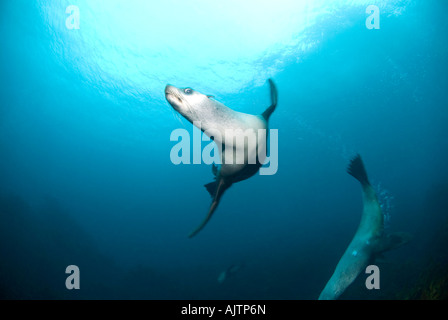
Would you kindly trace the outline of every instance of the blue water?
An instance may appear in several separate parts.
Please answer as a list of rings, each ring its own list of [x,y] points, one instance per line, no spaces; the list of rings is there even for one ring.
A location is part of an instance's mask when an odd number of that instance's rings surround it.
[[[434,258],[447,271],[446,243],[448,192],[448,60],[446,5],[444,0],[346,1],[218,1],[86,1],[1,1],[0,8],[0,263],[0,298],[7,299],[317,299],[358,226],[362,205],[360,185],[345,171],[351,157],[361,153],[370,177],[387,203],[387,230],[413,233],[412,242],[385,255],[386,262],[379,264],[383,276],[380,290],[366,291],[363,274],[341,297],[347,299],[400,299],[399,292],[410,289]],[[239,111],[257,115],[270,105],[267,79],[272,77],[279,90],[279,103],[270,120],[270,127],[278,130],[278,172],[271,176],[257,175],[228,189],[210,223],[193,239],[186,237],[205,217],[211,200],[203,185],[213,180],[210,165],[174,165],[170,159],[170,132],[181,127],[193,133],[192,125],[185,120],[178,122],[164,96],[165,84],[194,88]],[[69,265],[79,266],[81,290],[67,290],[65,268]],[[366,7],[374,2],[380,10],[380,29],[366,29]],[[79,29],[67,29],[68,5],[79,7]],[[243,266],[223,283],[218,283],[219,274],[233,265]]]

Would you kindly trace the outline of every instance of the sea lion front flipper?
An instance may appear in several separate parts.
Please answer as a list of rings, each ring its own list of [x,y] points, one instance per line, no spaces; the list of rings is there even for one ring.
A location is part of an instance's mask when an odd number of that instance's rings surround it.
[[[278,93],[275,84],[272,79],[269,79],[270,89],[271,101],[271,105],[262,113],[262,117],[267,121],[269,120],[269,118],[274,111],[277,105],[278,101]]]
[[[197,234],[208,222],[216,209],[219,203],[221,197],[224,192],[231,184],[226,183],[222,178],[217,181],[205,185],[208,191],[212,194],[213,190],[215,190],[214,197],[208,213],[206,217],[203,221],[189,236],[189,238],[191,238]]]

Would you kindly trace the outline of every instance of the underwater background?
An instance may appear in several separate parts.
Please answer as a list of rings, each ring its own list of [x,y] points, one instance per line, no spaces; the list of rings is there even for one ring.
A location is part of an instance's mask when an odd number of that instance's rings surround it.
[[[0,2],[0,278],[0,299],[317,299],[354,234],[361,218],[362,202],[360,184],[345,172],[349,160],[359,152],[383,204],[387,231],[411,232],[413,241],[388,253],[377,263],[381,271],[381,290],[367,290],[363,273],[344,293],[340,299],[446,299],[448,295],[448,165],[448,44],[446,40],[448,2],[441,0],[349,1],[192,1],[7,0]],[[279,90],[279,103],[270,120],[270,128],[278,130],[278,172],[274,175],[258,175],[231,186],[209,223],[194,239],[187,236],[206,216],[211,200],[203,185],[213,180],[210,165],[175,165],[170,161],[171,131],[182,127],[192,133],[192,125],[183,118],[180,123],[163,95],[166,83],[196,89],[241,112],[259,114],[270,105],[268,78],[273,78]],[[80,290],[67,290],[65,268],[71,264],[80,268]],[[367,6],[374,4],[380,9],[380,29],[366,28]],[[71,18],[70,4],[79,8],[79,29],[73,27]],[[236,271],[220,282],[220,274],[229,268]]]

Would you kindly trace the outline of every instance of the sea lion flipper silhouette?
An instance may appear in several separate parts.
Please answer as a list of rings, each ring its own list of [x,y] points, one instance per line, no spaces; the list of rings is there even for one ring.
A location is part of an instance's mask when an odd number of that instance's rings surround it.
[[[210,219],[215,211],[219,203],[220,199],[224,192],[231,185],[226,185],[225,181],[222,179],[218,180],[210,183],[206,185],[205,185],[210,194],[214,194],[213,198],[212,203],[207,214],[205,218],[199,226],[191,233],[190,232],[189,238],[190,238],[194,237],[197,233],[203,229]]]

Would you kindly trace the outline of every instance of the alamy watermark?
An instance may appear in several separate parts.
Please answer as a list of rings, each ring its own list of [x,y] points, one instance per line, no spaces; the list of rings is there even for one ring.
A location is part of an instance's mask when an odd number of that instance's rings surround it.
[[[170,154],[170,159],[173,164],[214,164],[253,164],[263,164],[259,171],[261,175],[274,175],[278,169],[278,129],[260,129],[256,130],[252,129],[225,129],[224,132],[213,128],[205,130],[201,138],[201,133],[197,130],[193,130],[193,137],[191,140],[190,133],[185,129],[175,129],[170,136],[170,141],[179,141],[172,148]],[[201,122],[195,122],[192,124],[201,131],[202,126]],[[203,149],[202,142],[209,142]],[[267,145],[269,145],[269,155],[267,155]],[[225,145],[221,142],[225,139]],[[220,156],[224,150],[224,156]],[[192,162],[191,159],[191,148],[192,150]]]
[[[65,284],[67,289],[71,290],[74,289],[80,289],[80,271],[78,266],[74,265],[69,265],[68,267],[67,265],[65,272],[66,274],[70,274],[66,279]]]
[[[80,29],[80,11],[78,6],[74,5],[69,5],[66,9],[66,13],[70,15],[66,18],[66,20],[65,24],[67,29],[71,30],[72,29]]]
[[[367,289],[371,290],[374,289],[380,289],[380,270],[378,266],[376,265],[368,265],[366,268],[365,272],[366,274],[370,274],[366,279],[365,284]]]
[[[369,14],[365,22],[366,28],[370,30],[373,29],[380,29],[380,9],[375,5],[369,5],[366,9],[366,13]]]
[[[378,6],[374,5],[369,5],[366,9],[366,13],[369,14],[365,22],[367,29],[380,29],[380,10]],[[74,5],[69,5],[66,9],[66,13],[70,15],[66,19],[66,25],[67,29],[80,29],[80,11],[78,6]]]

